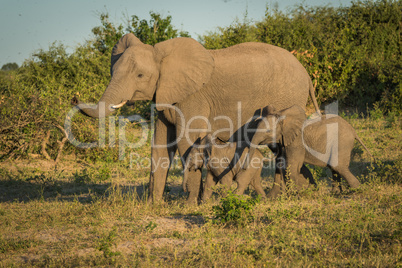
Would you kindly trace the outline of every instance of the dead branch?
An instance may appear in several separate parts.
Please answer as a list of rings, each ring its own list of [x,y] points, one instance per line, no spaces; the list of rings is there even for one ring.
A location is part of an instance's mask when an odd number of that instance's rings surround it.
[[[46,149],[47,144],[50,138],[50,130],[48,130],[46,136],[41,145],[41,152],[44,157],[48,160],[51,160],[51,158],[47,152]]]
[[[63,139],[61,141],[57,141],[59,145],[58,152],[55,160],[55,164],[56,166],[61,157],[63,149],[65,144],[68,139],[68,135],[65,129],[61,126],[57,124],[54,124],[54,126],[61,130],[64,135]]]

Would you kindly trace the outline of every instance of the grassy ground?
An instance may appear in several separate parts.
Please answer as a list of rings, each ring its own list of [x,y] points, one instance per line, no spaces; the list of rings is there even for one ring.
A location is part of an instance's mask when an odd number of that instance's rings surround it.
[[[167,266],[235,267],[272,266],[325,266],[402,267],[402,172],[401,139],[402,135],[400,118],[371,120],[348,118],[377,160],[376,165],[370,165],[367,153],[356,144],[353,154],[352,171],[363,184],[358,190],[335,194],[330,192],[326,170],[317,168],[312,171],[318,182],[318,189],[310,189],[298,194],[287,194],[274,201],[261,201],[251,208],[252,220],[239,225],[214,224],[214,206],[220,206],[221,196],[217,193],[210,202],[199,206],[184,206],[186,197],[181,188],[181,169],[174,169],[169,175],[164,204],[147,205],[146,192],[149,170],[130,169],[126,162],[112,163],[101,162],[89,164],[78,159],[66,157],[55,169],[49,161],[33,160],[0,163],[0,266],[46,266],[50,267],[77,266],[137,266],[144,267]],[[272,185],[271,170],[263,171],[263,182],[267,192]]]

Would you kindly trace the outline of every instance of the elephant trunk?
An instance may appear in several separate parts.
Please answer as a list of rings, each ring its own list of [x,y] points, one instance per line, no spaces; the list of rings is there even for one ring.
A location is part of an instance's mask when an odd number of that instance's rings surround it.
[[[250,162],[254,155],[255,151],[257,148],[257,147],[264,139],[263,135],[262,135],[259,133],[255,133],[255,134],[252,139],[251,142],[250,146],[249,151],[245,159],[243,167],[244,170],[247,169],[250,163]]]
[[[243,169],[246,170],[248,167],[250,163],[251,159],[252,159],[256,149],[254,146],[251,146],[248,153],[246,157],[243,165]]]
[[[102,118],[110,115],[114,110],[123,106],[127,101],[127,97],[124,97],[125,95],[123,90],[116,90],[113,85],[110,84],[106,90],[97,104],[87,104],[82,102],[75,97],[72,99],[71,103],[79,108],[81,112],[85,114],[90,117],[97,118]]]
[[[189,178],[190,170],[189,170],[185,168],[184,171],[184,176],[182,185],[184,193],[185,192],[187,192],[188,191],[187,186]]]
[[[196,171],[200,168],[195,164],[190,162],[186,164],[183,170],[184,174],[183,177],[183,181],[182,185],[184,192],[187,192],[188,190],[187,185],[189,180],[191,176],[190,174]]]

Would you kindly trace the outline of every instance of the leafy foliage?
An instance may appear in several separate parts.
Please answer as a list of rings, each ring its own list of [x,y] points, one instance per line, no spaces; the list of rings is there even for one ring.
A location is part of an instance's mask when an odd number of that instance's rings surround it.
[[[356,1],[349,7],[307,7],[303,5],[298,6],[286,14],[276,9],[266,11],[265,19],[254,24],[247,22],[233,24],[225,28],[218,28],[217,32],[202,36],[202,41],[207,48],[212,49],[224,48],[241,42],[252,41],[264,42],[282,47],[292,52],[305,67],[313,80],[318,101],[324,103],[338,100],[345,106],[357,108],[362,111],[367,110],[367,104],[370,108],[378,102],[383,113],[393,111],[402,112],[402,77],[400,72],[402,59],[401,54],[401,32],[400,28],[402,1],[383,1]]]
[[[1,69],[1,71],[12,71],[18,69],[19,67],[17,63],[6,63],[8,64],[4,64]]]
[[[103,252],[104,257],[107,258],[112,258],[112,257],[121,255],[121,253],[120,252],[116,252],[112,250],[112,246],[114,245],[114,240],[115,240],[117,235],[116,228],[113,228],[107,235],[100,238],[99,240],[99,244],[98,249]]]
[[[245,196],[241,195],[234,194],[232,191],[228,191],[227,196],[220,200],[220,205],[216,206],[213,206],[213,209],[215,216],[214,222],[237,226],[238,225],[242,226],[250,222],[253,218],[252,212],[253,208],[260,200],[259,195],[256,199],[246,198]]]
[[[177,37],[190,37],[189,33],[184,31],[179,31],[173,27],[172,22],[172,16],[167,16],[166,18],[162,18],[161,15],[154,12],[150,12],[151,19],[149,21],[145,20],[140,20],[138,16],[134,15],[131,20],[130,24],[127,29],[128,32],[131,32],[144,43],[152,45],[170,39]]]
[[[79,47],[73,54],[68,55],[63,45],[53,44],[48,51],[40,50],[33,55],[33,59],[26,61],[22,67],[18,69],[8,87],[3,88],[2,94],[3,100],[0,104],[0,110],[3,118],[8,118],[0,122],[1,151],[5,153],[4,157],[28,155],[30,153],[39,153],[41,149],[41,144],[49,132],[51,136],[48,142],[51,157],[55,159],[59,148],[58,143],[65,135],[63,129],[66,112],[71,109],[69,99],[78,92],[90,95],[92,100],[98,98],[108,81],[107,70],[107,65],[104,64],[105,56],[98,52],[92,51],[89,45]],[[89,125],[85,127],[79,127],[78,135],[82,135],[89,139],[93,138],[94,127]],[[77,117],[76,125],[83,123],[84,117]]]
[[[209,34],[202,37],[202,41],[205,47],[209,49],[220,49],[225,48],[241,43],[248,42],[259,41],[256,36],[255,27],[251,25],[249,21],[245,18],[243,22],[237,20],[228,27],[218,27],[218,32],[213,33],[209,33]]]
[[[215,32],[202,36],[201,41],[207,49],[218,49],[249,41],[264,42],[280,46],[292,52],[306,68],[313,80],[318,101],[322,103],[338,100],[345,106],[358,108],[364,110],[374,107],[374,112],[379,118],[384,112],[398,117],[402,112],[401,39],[400,20],[402,22],[401,1],[382,0],[384,1],[356,1],[349,7],[308,7],[301,5],[285,14],[276,9],[267,11],[264,20],[253,23],[246,18],[242,21],[238,20],[228,27],[221,27]],[[62,44],[54,43],[46,50],[39,50],[18,69],[13,63],[3,67],[8,71],[0,70],[0,159],[18,158],[39,154],[49,159],[57,160],[63,150],[93,160],[99,159],[101,155],[111,161],[118,159],[118,149],[103,146],[90,150],[78,149],[67,143],[64,122],[66,115],[71,108],[70,102],[71,96],[78,95],[86,102],[96,102],[102,94],[110,79],[110,56],[113,46],[125,33],[132,32],[143,42],[150,45],[179,36],[189,36],[187,32],[176,29],[172,24],[171,16],[163,17],[159,14],[150,11],[150,19],[146,20],[134,15],[130,18],[125,26],[110,22],[108,14],[101,14],[100,25],[92,30],[94,38],[79,46],[69,55]],[[72,121],[72,129],[76,139],[86,143],[97,140],[99,136],[99,121],[76,114]],[[141,101],[130,107],[124,107],[117,112],[116,116],[127,114],[139,114],[148,119],[150,115],[150,101]],[[106,121],[106,127],[114,128]]]
[[[0,72],[0,111],[2,120],[0,122],[0,159],[26,157],[30,155],[41,154],[49,159],[58,159],[61,152],[65,150],[86,156],[90,159],[96,159],[111,149],[104,146],[88,151],[75,148],[66,142],[67,136],[64,127],[66,115],[72,108],[70,101],[73,95],[77,95],[87,102],[95,102],[100,98],[110,79],[110,57],[112,48],[122,35],[128,32],[142,33],[140,37],[144,43],[150,43],[162,41],[179,35],[188,36],[187,32],[180,32],[171,25],[171,17],[164,18],[160,15],[150,12],[151,18],[150,23],[135,16],[125,31],[123,25],[116,25],[109,21],[109,17],[106,13],[100,16],[101,26],[93,28],[94,39],[87,42],[83,45],[77,47],[73,53],[68,54],[62,44],[53,43],[48,50],[39,50],[33,54],[31,59],[25,61],[22,67],[14,71]],[[76,114],[72,121],[72,128],[75,138],[83,142],[90,142],[98,139],[99,132],[99,123],[95,120]],[[145,102],[139,102],[131,108],[125,108],[117,113],[116,117],[122,113],[139,114],[149,118],[150,112],[150,101]],[[114,149],[112,158],[117,159],[118,151]],[[145,34],[152,29],[151,33]]]

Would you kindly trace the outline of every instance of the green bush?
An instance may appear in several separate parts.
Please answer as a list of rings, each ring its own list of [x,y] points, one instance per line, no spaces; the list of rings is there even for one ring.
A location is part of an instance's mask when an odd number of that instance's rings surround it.
[[[64,46],[56,43],[52,44],[48,50],[39,50],[18,69],[6,72],[0,70],[0,160],[21,158],[25,158],[31,155],[41,155],[47,159],[58,160],[62,152],[73,153],[83,156],[88,160],[96,160],[108,152],[112,154],[109,158],[118,160],[118,149],[99,146],[90,150],[76,148],[67,141],[67,133],[64,125],[67,114],[72,108],[70,102],[72,97],[77,94],[84,102],[94,103],[101,97],[110,80],[110,57],[112,48],[122,35],[128,32],[134,32],[145,43],[154,43],[179,36],[188,36],[187,32],[180,32],[171,25],[171,16],[164,18],[158,14],[150,12],[151,17],[150,21],[140,20],[134,15],[125,32],[122,25],[115,25],[109,21],[107,13],[100,16],[101,26],[92,29],[95,38],[77,47],[73,53],[68,54]],[[99,137],[99,121],[77,113],[72,120],[71,128],[75,139],[86,143],[97,141]],[[150,118],[150,101],[137,103],[132,107],[124,107],[115,114],[115,123],[119,115],[139,114],[146,118]],[[110,126],[106,121],[106,130]]]
[[[252,212],[254,207],[260,200],[260,195],[255,199],[244,197],[246,196],[234,194],[232,191],[228,191],[227,196],[220,200],[220,205],[214,206],[213,205],[213,209],[215,217],[213,223],[223,224],[237,226],[239,225],[242,226],[248,223],[254,219]]]
[[[378,160],[369,167],[370,172],[364,179],[369,182],[378,183],[401,184],[402,180],[401,173],[402,175],[402,154],[396,160],[392,161],[384,161]]]
[[[243,22],[237,21],[227,27],[221,27],[215,32],[202,36],[200,41],[209,49],[223,48],[243,42],[253,41],[269,43],[282,47],[292,52],[306,68],[310,75],[316,88],[316,95],[319,102],[324,103],[339,100],[341,105],[364,111],[374,108],[372,114],[379,118],[385,113],[398,117],[402,110],[402,92],[400,22],[402,20],[401,1],[377,1],[353,2],[350,7],[313,7],[299,6],[285,14],[277,10],[267,10],[265,18],[253,24],[246,17]],[[100,16],[101,25],[93,29],[94,38],[79,46],[69,55],[63,45],[55,43],[47,50],[39,50],[18,69],[12,64],[0,71],[0,160],[24,158],[30,155],[41,155],[46,158],[58,161],[62,152],[73,153],[88,160],[96,160],[105,155],[111,161],[118,159],[118,151],[116,147],[99,146],[90,150],[76,148],[67,141],[64,123],[67,113],[71,110],[70,99],[77,94],[84,102],[95,102],[100,98],[110,79],[110,56],[112,48],[122,35],[131,31],[143,42],[152,45],[161,41],[180,36],[188,36],[187,32],[177,30],[172,25],[170,15],[164,18],[159,14],[150,12],[150,20],[141,19],[133,15],[125,27],[111,23],[106,13]],[[72,121],[72,130],[76,139],[82,142],[90,142],[97,141],[99,137],[99,121],[77,114]],[[131,107],[124,107],[115,114],[115,123],[118,115],[139,114],[146,119],[150,117],[150,101],[142,101]],[[110,124],[106,119],[106,130]]]
[[[400,28],[402,1],[358,1],[352,2],[351,6],[335,8],[326,6],[310,7],[301,5],[294,8],[286,14],[276,9],[267,11],[264,20],[252,24],[246,20],[242,23],[237,22],[227,27],[221,27],[215,32],[201,37],[202,42],[208,49],[220,49],[239,43],[249,41],[255,41],[267,43],[282,47],[292,52],[306,68],[311,77],[316,88],[316,95],[319,103],[327,103],[337,100],[344,106],[356,108],[361,111],[366,111],[367,107],[372,108],[376,102],[383,113],[396,112],[400,114],[402,110],[401,58],[401,32]]]

